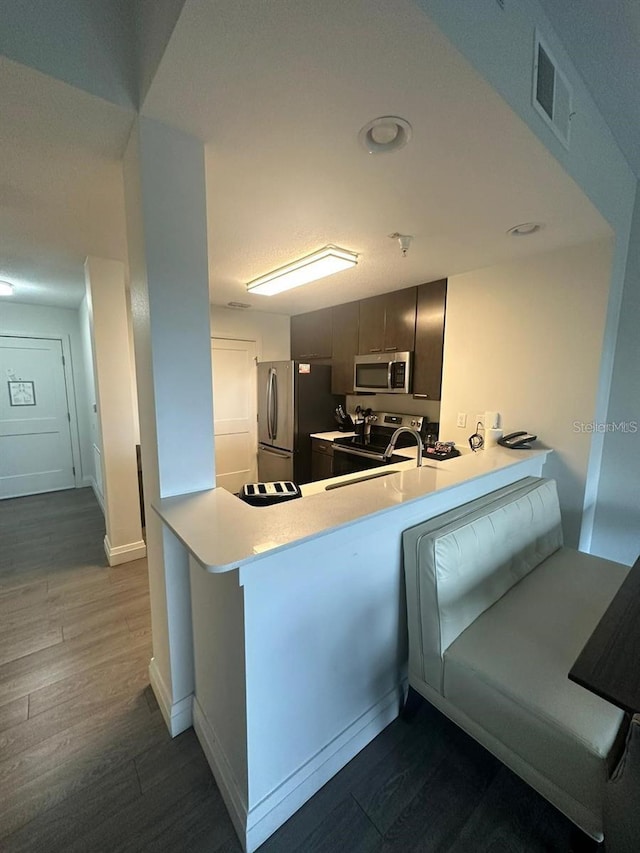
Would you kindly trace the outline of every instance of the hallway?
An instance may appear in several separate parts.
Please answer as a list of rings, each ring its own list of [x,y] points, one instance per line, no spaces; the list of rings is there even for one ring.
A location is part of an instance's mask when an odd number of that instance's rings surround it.
[[[192,730],[171,741],[148,683],[151,643],[146,559],[109,569],[103,552],[104,518],[90,488],[8,500],[0,502],[0,849],[12,851],[53,851],[182,850],[185,835],[193,834],[193,849],[216,850],[230,839],[238,852],[232,828]],[[206,826],[194,825],[194,809],[200,819],[206,815]]]

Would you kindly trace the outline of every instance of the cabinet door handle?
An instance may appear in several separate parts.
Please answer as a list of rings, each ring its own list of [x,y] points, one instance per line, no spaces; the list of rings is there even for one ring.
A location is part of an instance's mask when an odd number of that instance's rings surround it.
[[[372,353],[377,353],[382,351],[382,348],[371,348],[369,351]]]
[[[416,399],[429,399],[430,395],[428,394],[418,394],[414,393],[412,396]]]
[[[389,346],[385,347],[385,351],[396,351],[396,347],[394,344],[393,346]]]

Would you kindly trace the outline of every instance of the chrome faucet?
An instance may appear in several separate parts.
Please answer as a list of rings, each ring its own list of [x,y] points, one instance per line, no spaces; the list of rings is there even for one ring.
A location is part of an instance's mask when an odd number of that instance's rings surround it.
[[[423,447],[422,438],[420,434],[417,430],[407,427],[399,427],[394,432],[386,449],[383,454],[383,459],[386,461],[391,457],[395,449],[398,436],[403,432],[407,432],[413,435],[416,440],[418,449],[417,456],[417,467],[421,467],[422,463]]]
[[[356,422],[356,433],[360,433],[364,441],[370,438],[371,427],[371,423],[378,419],[376,416],[372,414],[371,408],[362,409],[359,405],[355,408]]]

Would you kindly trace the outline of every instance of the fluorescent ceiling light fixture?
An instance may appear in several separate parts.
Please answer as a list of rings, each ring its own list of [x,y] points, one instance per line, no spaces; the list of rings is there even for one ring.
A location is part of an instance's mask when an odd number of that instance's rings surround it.
[[[328,245],[318,251],[260,277],[248,283],[246,288],[249,292],[264,295],[274,295],[355,266],[359,256],[355,253],[332,245]]]
[[[14,287],[11,283],[4,281],[0,281],[0,296],[9,296],[13,295],[14,291]]]

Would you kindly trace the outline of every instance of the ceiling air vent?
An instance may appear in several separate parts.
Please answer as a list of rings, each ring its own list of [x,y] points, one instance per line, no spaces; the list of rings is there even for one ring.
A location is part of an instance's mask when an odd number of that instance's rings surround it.
[[[569,148],[569,132],[570,126],[572,93],[566,78],[558,68],[557,64],[547,47],[536,32],[533,83],[533,105],[563,144]]]

